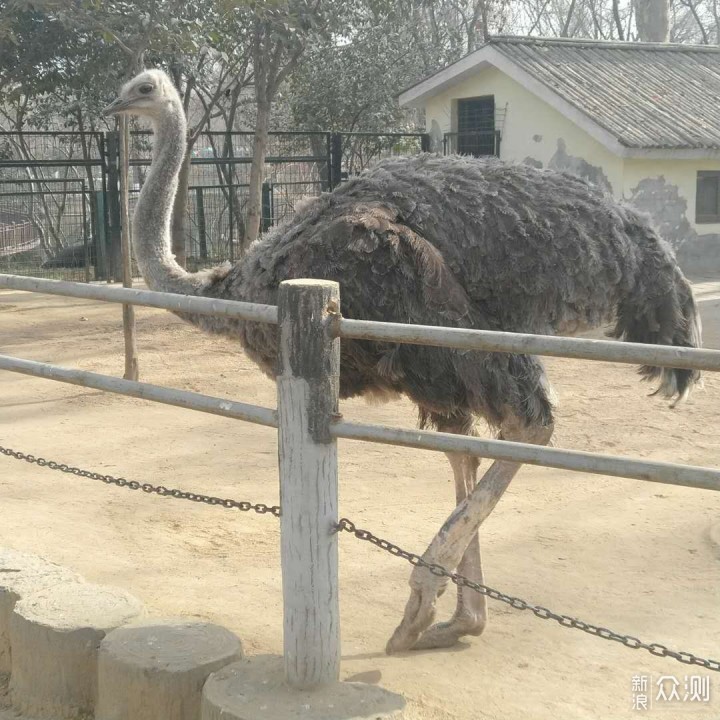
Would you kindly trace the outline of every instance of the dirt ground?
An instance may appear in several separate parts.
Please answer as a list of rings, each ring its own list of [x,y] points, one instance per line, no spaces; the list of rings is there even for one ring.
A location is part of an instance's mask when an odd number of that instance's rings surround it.
[[[720,658],[720,550],[710,537],[720,509],[720,495],[711,492],[526,466],[484,526],[481,533],[487,584],[533,602],[628,634],[707,657]],[[407,697],[412,717],[424,720],[619,719],[644,715],[673,718],[720,718],[720,675],[634,651],[493,602],[486,633],[448,650],[387,657],[382,650],[404,609],[410,565],[345,534],[340,541],[343,678],[380,684]],[[39,554],[82,573],[89,581],[119,585],[140,597],[155,615],[203,618],[228,626],[242,638],[247,654],[282,652],[282,618],[278,523],[273,517],[236,512],[119,489],[0,457],[0,545]],[[255,502],[278,503],[275,433],[271,429],[5,372],[0,374],[0,445],[124,478]],[[549,359],[547,366],[560,400],[555,446],[717,467],[720,449],[717,427],[720,378],[708,374],[705,389],[676,411],[654,397],[627,366]],[[421,553],[454,505],[450,469],[442,454],[345,441],[341,442],[341,514],[408,549]],[[119,306],[15,292],[0,292],[0,353],[117,375],[123,374],[121,314]],[[275,389],[231,342],[204,335],[165,312],[138,308],[141,380],[274,407]],[[343,403],[342,412],[349,418],[413,428],[416,414],[407,401],[374,407],[360,401]],[[690,675],[710,676],[710,701],[681,699]],[[658,701],[656,683],[664,674],[678,680],[681,700]],[[633,710],[633,677],[647,678],[650,710]],[[440,616],[450,615],[455,595],[449,590],[440,601]],[[717,313],[720,302],[707,292],[702,313]]]

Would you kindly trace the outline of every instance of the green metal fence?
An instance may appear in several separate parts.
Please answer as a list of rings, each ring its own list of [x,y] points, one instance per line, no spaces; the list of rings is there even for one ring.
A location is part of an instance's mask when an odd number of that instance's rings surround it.
[[[0,132],[0,272],[75,280],[119,279],[120,211],[118,186],[119,146],[117,132],[87,133],[69,132]],[[420,134],[397,134],[302,132],[272,132],[269,138],[262,191],[261,233],[292,217],[300,199],[326,192],[386,156],[416,154],[429,148],[428,136]],[[192,150],[184,229],[188,270],[194,270],[226,260],[235,261],[244,251],[250,171],[253,155],[254,134],[250,132],[207,132],[201,133]],[[151,162],[153,134],[141,131],[131,133],[130,206],[131,214]]]

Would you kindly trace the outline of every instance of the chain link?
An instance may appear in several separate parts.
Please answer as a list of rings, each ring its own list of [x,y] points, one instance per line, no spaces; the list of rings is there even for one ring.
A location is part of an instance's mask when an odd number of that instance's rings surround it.
[[[555,613],[547,608],[533,605],[523,600],[470,580],[456,573],[451,573],[438,564],[429,563],[420,556],[405,550],[396,545],[365,530],[357,528],[352,521],[343,518],[336,524],[336,531],[346,531],[360,540],[368,542],[395,556],[408,561],[412,566],[425,568],[435,576],[444,577],[460,587],[466,587],[519,610],[529,610],[537,617],[544,620],[552,620],[564,627],[577,629],[592,635],[620,643],[631,649],[643,649],[658,657],[668,657],[685,664],[697,666],[714,671],[720,671],[720,661],[700,658],[692,653],[672,650],[659,643],[645,643],[635,637],[618,633],[606,628],[585,622],[573,617]],[[253,511],[259,514],[270,514],[278,518],[281,513],[280,507],[216,497],[134,481],[81,469],[30,455],[0,446],[0,454],[40,466],[113,485],[152,494],[244,511]]]
[[[40,466],[66,473],[103,482],[109,485],[114,485],[134,490],[141,490],[145,493],[185,500],[247,512],[252,511],[259,514],[271,514],[276,517],[280,517],[280,507],[267,505],[262,503],[255,504],[245,501],[239,501],[211,496],[153,485],[149,483],[143,483],[81,469],[19,452],[0,446],[0,454]]]
[[[487,586],[472,581],[463,576],[450,572],[440,565],[427,562],[421,556],[407,551],[392,543],[377,536],[366,530],[357,528],[350,520],[343,518],[336,525],[336,531],[346,531],[359,539],[370,543],[397,557],[407,560],[412,566],[425,568],[435,576],[446,578],[459,587],[465,587],[496,600],[507,604],[516,609],[530,611],[537,617],[544,620],[552,620],[564,627],[577,629],[592,635],[620,643],[631,649],[643,649],[658,657],[668,657],[685,664],[697,666],[714,671],[720,671],[720,661],[702,658],[688,652],[672,650],[659,643],[645,643],[635,637],[618,633],[606,628],[588,623],[567,615],[558,614],[544,607],[533,605],[519,598],[506,594]]]

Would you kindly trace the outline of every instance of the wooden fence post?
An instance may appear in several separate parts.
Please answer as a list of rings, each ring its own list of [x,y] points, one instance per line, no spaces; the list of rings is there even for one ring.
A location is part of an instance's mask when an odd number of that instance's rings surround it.
[[[132,288],[132,255],[130,229],[129,196],[130,191],[129,180],[129,163],[130,147],[129,118],[121,115],[119,119],[120,153],[120,189],[121,223],[122,275],[123,287]],[[124,379],[137,381],[139,377],[139,365],[136,336],[135,310],[133,305],[123,303],[123,320],[125,347],[125,366]]]
[[[340,340],[329,335],[330,312],[339,311],[339,286],[336,282],[313,280],[292,280],[281,283],[278,302],[280,341],[278,391],[280,496],[281,500],[281,549],[284,607],[284,651],[286,680],[292,687],[306,689],[339,681],[340,656],[337,533],[333,530],[337,519],[337,445],[329,431],[330,423],[338,408],[340,357]]]

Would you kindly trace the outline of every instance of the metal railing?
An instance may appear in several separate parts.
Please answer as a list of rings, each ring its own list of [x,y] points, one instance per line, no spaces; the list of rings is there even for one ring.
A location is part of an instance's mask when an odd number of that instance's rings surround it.
[[[24,178],[0,179],[0,259],[0,269],[5,272],[20,273],[31,273],[39,268],[48,269],[55,267],[76,268],[75,273],[68,271],[60,275],[66,279],[90,281],[90,269],[96,254],[95,243],[91,244],[90,211],[87,204],[90,196],[85,178],[66,177],[62,178]],[[26,228],[19,238],[12,238],[12,226],[3,222],[7,216],[26,218]]]
[[[0,132],[0,180],[34,182],[39,204],[56,205],[57,217],[49,218],[47,212],[37,212],[29,229],[51,235],[56,224],[79,225],[66,217],[73,213],[57,200],[62,197],[61,183],[83,178],[87,181],[88,231],[92,258],[85,258],[86,275],[93,266],[95,279],[118,279],[122,276],[120,247],[121,227],[118,174],[119,162],[119,138],[116,132]],[[380,133],[305,131],[270,132],[263,175],[262,232],[292,216],[301,199],[334,189],[339,183],[388,155],[412,155],[429,149],[429,135],[418,133]],[[245,244],[250,173],[254,147],[254,132],[205,131],[200,134],[192,150],[188,181],[188,204],[182,220],[188,268],[197,269],[239,256]],[[0,265],[1,272],[82,280],[80,273],[60,270],[77,267],[76,255],[64,253],[63,243],[29,252],[12,253],[12,262]],[[131,132],[130,204],[135,203],[151,162],[152,133],[144,131]],[[6,236],[22,232],[7,229]]]
[[[453,451],[497,459],[720,491],[720,470],[545,447],[529,444],[388,427],[344,421],[338,412],[340,337],[424,344],[499,352],[527,353],[684,368],[720,371],[720,351],[484,331],[407,325],[343,319],[340,314],[338,284],[326,281],[299,280],[280,283],[279,307],[147,291],[104,287],[0,274],[0,288],[20,290],[146,306],[191,313],[231,316],[249,321],[277,324],[279,336],[278,410],[1,355],[0,369],[99,389],[278,428],[282,508],[281,531],[285,629],[286,676],[291,685],[302,689],[339,679],[339,622],[337,587],[337,437],[446,452]]]
[[[469,155],[477,157],[486,156],[500,157],[501,147],[501,130],[490,129],[471,132],[452,132],[444,133],[443,140],[443,154],[454,154]]]

